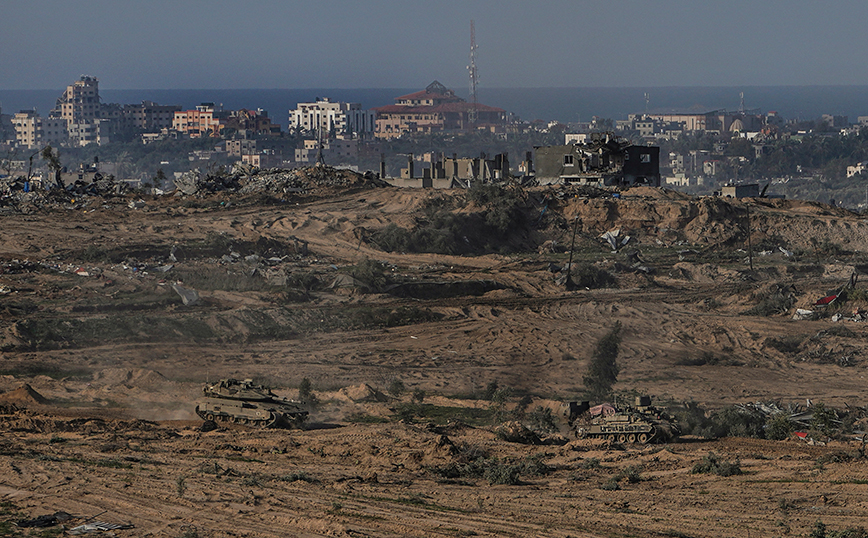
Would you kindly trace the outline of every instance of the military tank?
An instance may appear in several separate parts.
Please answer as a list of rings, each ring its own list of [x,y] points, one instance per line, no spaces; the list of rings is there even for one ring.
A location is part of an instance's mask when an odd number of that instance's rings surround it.
[[[268,387],[253,384],[251,379],[240,381],[233,379],[222,379],[218,383],[206,385],[203,389],[204,397],[197,402],[196,409],[197,415],[205,420],[230,422],[264,428],[275,427],[303,427],[309,413],[303,410],[300,402],[277,397]]]
[[[579,405],[570,404],[570,423],[577,438],[605,439],[611,442],[642,444],[656,442],[667,442],[677,437],[681,432],[675,419],[662,410],[652,406],[650,396],[640,396],[636,398],[634,406],[616,407],[610,404],[602,404],[592,408],[585,402]]]

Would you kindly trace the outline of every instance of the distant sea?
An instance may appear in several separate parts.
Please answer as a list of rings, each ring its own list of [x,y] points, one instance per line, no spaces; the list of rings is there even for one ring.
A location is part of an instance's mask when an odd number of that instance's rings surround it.
[[[651,111],[695,109],[700,110],[725,109],[736,112],[741,105],[740,93],[744,92],[745,109],[758,109],[762,112],[776,111],[786,119],[812,120],[824,114],[846,115],[853,124],[858,116],[868,116],[868,86],[746,86],[742,87],[563,88],[480,88],[478,95],[479,102],[504,109],[525,120],[556,120],[562,122],[590,121],[593,116],[624,120],[630,113],[641,113],[646,110],[645,93],[650,97],[646,108]],[[135,104],[145,100],[167,105],[179,105],[186,110],[204,102],[222,103],[226,109],[265,109],[272,120],[286,128],[288,123],[288,111],[295,108],[298,102],[310,102],[319,97],[328,97],[336,101],[360,102],[365,109],[392,104],[395,97],[417,91],[422,88],[402,88],[368,89],[345,89],[127,90],[101,89],[100,93],[103,103]],[[36,108],[41,115],[46,115],[64,90],[0,90],[0,110],[5,114],[12,114],[21,110]],[[456,89],[457,94],[466,98],[468,92]]]

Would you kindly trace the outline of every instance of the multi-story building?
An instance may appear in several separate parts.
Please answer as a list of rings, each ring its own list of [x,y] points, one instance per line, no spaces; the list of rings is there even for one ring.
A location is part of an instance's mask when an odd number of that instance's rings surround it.
[[[222,105],[216,105],[213,103],[203,103],[192,110],[174,112],[173,119],[173,129],[192,138],[198,138],[204,136],[218,136],[222,129],[220,117],[223,111]]]
[[[322,141],[322,152],[323,160],[331,164],[348,164],[357,161],[359,153],[359,143],[358,139],[345,138],[335,138]],[[295,150],[295,161],[298,163],[314,163],[320,150],[318,140],[303,140],[303,147]]]
[[[223,123],[223,129],[227,128],[248,134],[263,135],[280,135],[280,126],[271,122],[266,111],[259,109],[255,110],[243,109],[235,111],[230,111],[225,117]]]
[[[68,86],[62,96],[58,99],[56,107],[52,112],[51,116],[67,119],[68,124],[76,124],[101,118],[101,108],[98,85],[99,83],[97,77],[82,75],[79,80]]]
[[[435,80],[424,90],[395,98],[395,104],[373,109],[376,113],[376,125],[375,136],[379,138],[395,138],[407,133],[423,133],[448,130],[466,130],[482,126],[501,125],[506,124],[506,112],[502,109],[477,103],[469,103]]]
[[[322,132],[325,136],[336,135],[352,136],[354,135],[362,137],[373,133],[375,128],[375,112],[371,110],[363,110],[360,103],[335,102],[328,98],[318,98],[312,103],[298,103],[296,109],[289,111],[289,127],[308,133]]]
[[[225,141],[225,146],[228,157],[241,157],[242,155],[256,153],[257,149],[257,141],[253,139],[230,139]]]
[[[35,110],[23,110],[18,113],[14,114],[12,120],[13,127],[15,131],[16,143],[21,146],[31,149],[41,146],[43,142],[43,131],[42,118],[37,114]]]
[[[182,109],[177,105],[160,105],[147,100],[138,105],[127,105],[123,107],[123,113],[128,119],[132,126],[146,132],[156,133],[164,129],[169,129],[173,127],[174,114]]]

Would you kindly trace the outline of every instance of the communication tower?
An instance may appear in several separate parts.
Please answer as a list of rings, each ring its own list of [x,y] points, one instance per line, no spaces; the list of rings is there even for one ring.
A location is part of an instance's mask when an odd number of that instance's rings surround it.
[[[470,63],[467,68],[469,72],[469,94],[471,105],[468,120],[471,125],[476,125],[478,118],[478,107],[477,90],[478,76],[476,62],[476,47],[474,21],[470,20]]]

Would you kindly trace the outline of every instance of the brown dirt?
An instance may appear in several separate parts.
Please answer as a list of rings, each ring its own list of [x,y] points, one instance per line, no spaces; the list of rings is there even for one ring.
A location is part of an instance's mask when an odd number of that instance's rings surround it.
[[[367,238],[390,222],[409,227],[428,198],[457,196],[461,193],[378,189],[318,192],[319,197],[264,203],[228,195],[151,199],[144,210],[129,210],[124,199],[85,198],[70,206],[4,215],[0,222],[0,290],[0,377],[0,400],[26,409],[0,418],[0,495],[29,517],[58,510],[136,525],[116,536],[352,536],[771,536],[808,534],[819,519],[834,530],[868,525],[864,488],[868,478],[858,444],[838,440],[826,446],[749,439],[683,440],[665,446],[621,447],[593,441],[573,441],[565,445],[528,446],[497,440],[495,428],[395,422],[395,409],[419,389],[431,405],[485,409],[491,404],[476,397],[492,380],[560,413],[564,402],[582,396],[582,379],[595,342],[618,320],[624,325],[617,392],[648,394],[667,406],[691,401],[710,409],[760,400],[802,404],[807,399],[837,407],[864,406],[866,331],[864,322],[792,321],[792,313],[844,284],[865,262],[868,228],[862,217],[815,203],[779,200],[750,201],[754,271],[747,267],[746,202],[686,196],[661,190],[633,188],[617,200],[530,189],[528,200],[549,200],[549,219],[523,234],[522,242],[569,245],[573,219],[579,217],[576,260],[613,271],[618,288],[566,291],[548,266],[566,264],[567,254],[546,248],[518,254],[466,256],[382,252]],[[247,284],[243,247],[268,242],[307,244],[307,254],[288,250],[277,267],[287,276],[312,275],[329,285],[342,269],[369,258],[388,263],[389,272],[410,281],[496,281],[501,287],[487,293],[417,299],[336,287],[304,294],[300,289],[246,284],[200,287],[201,304],[185,308],[170,287],[185,270],[185,287],[200,274]],[[252,430],[236,425],[202,433],[193,410],[203,383],[224,377],[249,378],[271,385],[279,396],[296,397],[299,380],[310,378],[319,402],[307,431]],[[444,478],[431,469],[482,455],[516,463],[537,456],[552,469],[548,474],[523,474],[519,485],[492,485],[483,477]],[[337,324],[345,313],[415,308],[438,314],[436,320],[394,326]],[[689,472],[709,451],[740,463],[745,475],[727,477]],[[745,315],[777,289],[793,294],[795,302],[780,315]],[[620,253],[611,253],[598,236],[615,228],[632,240]],[[634,248],[653,274],[631,271],[625,253]],[[621,479],[617,491],[607,484],[629,466],[639,469],[639,483]],[[407,389],[399,401],[384,395],[396,377]],[[180,254],[171,271],[159,272],[174,245]],[[352,424],[352,415],[389,419],[383,424]],[[852,301],[827,311],[845,313],[867,305]],[[236,261],[221,259],[237,248]]]

